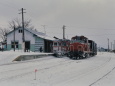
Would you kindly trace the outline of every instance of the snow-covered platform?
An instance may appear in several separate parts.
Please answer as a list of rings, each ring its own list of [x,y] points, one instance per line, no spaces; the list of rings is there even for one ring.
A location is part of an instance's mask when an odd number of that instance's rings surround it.
[[[12,63],[14,61],[20,61],[34,59],[39,58],[45,56],[51,55],[54,53],[47,53],[33,52],[29,52],[17,51],[13,52],[15,51],[2,51],[4,52],[0,52],[0,65],[5,64]]]

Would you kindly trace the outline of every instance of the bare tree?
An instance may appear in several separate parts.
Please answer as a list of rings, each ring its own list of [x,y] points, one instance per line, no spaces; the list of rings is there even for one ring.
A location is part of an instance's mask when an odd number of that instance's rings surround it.
[[[6,41],[6,37],[7,33],[9,33],[11,31],[5,28],[0,28],[0,38],[3,40],[1,41]]]
[[[9,28],[11,29],[1,28],[0,29],[0,37],[4,42],[6,39],[6,37],[7,33],[8,33],[12,30],[14,30],[14,25],[16,29],[17,28],[23,27],[22,26],[22,22],[17,18],[16,18],[10,22],[9,23]],[[25,20],[24,25],[25,28],[35,29],[34,28],[31,24],[31,20]]]
[[[22,27],[22,22],[17,18],[15,18],[15,19],[9,22],[9,28],[14,29],[14,27],[15,25],[15,28],[19,28]],[[24,22],[24,26],[25,28],[29,28],[33,29],[34,28],[31,23],[31,20],[25,20]]]

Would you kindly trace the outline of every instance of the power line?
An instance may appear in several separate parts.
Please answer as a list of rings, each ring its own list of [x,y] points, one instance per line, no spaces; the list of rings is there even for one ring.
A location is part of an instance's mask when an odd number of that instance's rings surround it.
[[[83,35],[90,36],[104,36],[111,35],[115,35],[115,34],[101,34],[95,35],[89,34],[85,34]],[[59,33],[55,32],[48,32],[46,33],[58,34],[63,34],[61,33],[57,32]],[[66,33],[69,35],[75,35],[73,34],[72,34],[68,33],[70,34]],[[76,33],[76,35],[77,35],[77,34]]]

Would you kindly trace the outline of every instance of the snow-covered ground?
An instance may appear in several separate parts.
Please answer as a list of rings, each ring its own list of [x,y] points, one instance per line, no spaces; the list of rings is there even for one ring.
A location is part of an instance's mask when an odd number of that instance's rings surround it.
[[[72,60],[67,57],[59,58],[58,58],[51,56],[46,57],[32,60],[21,62],[15,62],[15,64],[11,64],[3,65],[5,64],[0,65],[0,86],[115,86],[115,54],[113,53],[104,53],[100,52],[102,53],[98,53],[98,55],[90,58],[79,60]],[[3,59],[5,63],[7,58],[8,57],[13,57],[13,54],[7,52],[3,52],[5,53],[0,52],[1,56],[0,57],[0,64]],[[36,75],[36,79],[35,76],[35,69],[37,69]]]
[[[5,64],[13,63],[11,62],[19,56],[22,55],[39,55],[43,54],[48,55],[46,54],[50,54],[52,53],[47,53],[33,52],[24,52],[21,50],[16,50],[15,53],[13,50],[9,51],[0,52],[0,65]]]

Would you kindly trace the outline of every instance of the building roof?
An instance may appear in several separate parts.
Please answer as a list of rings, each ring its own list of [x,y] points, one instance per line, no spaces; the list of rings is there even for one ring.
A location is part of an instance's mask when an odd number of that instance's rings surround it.
[[[37,36],[38,37],[48,40],[54,40],[54,38],[49,36],[44,33],[33,30],[32,29],[24,28],[27,32],[28,31],[33,34]],[[15,31],[13,29],[12,31],[7,34],[7,35],[12,33],[13,32]],[[23,28],[18,28],[15,30],[21,29]]]

